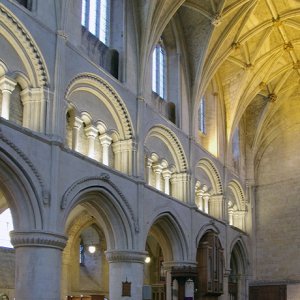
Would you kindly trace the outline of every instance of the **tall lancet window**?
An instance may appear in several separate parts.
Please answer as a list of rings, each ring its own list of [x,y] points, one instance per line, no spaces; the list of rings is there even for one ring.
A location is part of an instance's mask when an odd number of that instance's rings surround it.
[[[200,133],[206,134],[206,112],[205,103],[206,105],[205,97],[203,96],[200,101],[200,103],[198,113],[198,129],[202,132]]]
[[[166,65],[166,52],[161,42],[155,46],[153,53],[152,62],[152,90],[159,95],[162,99],[166,99],[166,72],[167,74]]]
[[[81,22],[82,26],[86,27],[92,34],[99,38],[100,41],[107,45],[109,44],[110,22],[110,0],[82,0],[82,11]]]

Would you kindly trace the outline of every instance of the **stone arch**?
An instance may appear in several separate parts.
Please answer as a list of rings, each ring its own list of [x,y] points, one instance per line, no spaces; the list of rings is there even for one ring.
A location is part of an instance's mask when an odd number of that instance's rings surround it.
[[[43,220],[43,213],[40,201],[45,195],[48,198],[44,193],[39,181],[35,174],[36,170],[20,157],[15,158],[16,154],[11,148],[4,146],[0,142],[0,187],[4,195],[13,216],[14,230],[21,231],[43,229],[44,225]]]
[[[104,104],[110,112],[117,126],[118,131],[122,140],[133,139],[134,132],[131,119],[128,111],[123,101],[120,96],[110,84],[98,76],[94,74],[88,73],[83,73],[76,76],[70,83],[66,90],[65,99],[69,99],[70,95],[76,91],[85,91],[93,94],[97,96]]]
[[[49,74],[46,65],[45,61],[39,48],[33,38],[29,32],[25,27],[5,6],[0,4],[0,23],[2,28],[1,33],[5,38],[14,48],[17,52],[25,66],[29,78],[32,86],[35,87],[49,86]]]
[[[199,231],[197,235],[196,234],[195,243],[195,247],[197,248],[202,238],[207,232],[212,231],[218,235],[220,234],[220,231],[218,227],[217,227],[213,221],[211,221],[211,222],[202,226]],[[223,249],[224,249],[224,242],[220,239],[219,239]]]
[[[197,166],[198,167],[204,170],[205,174],[206,173],[210,180],[212,185],[213,193],[211,194],[215,194],[218,195],[223,194],[223,188],[220,175],[218,170],[215,166],[209,159],[205,158],[200,160]]]
[[[65,227],[68,218],[72,210],[79,204],[84,206],[99,223],[105,235],[107,241],[108,249],[129,249],[133,247],[133,239],[134,231],[138,233],[139,229],[138,224],[132,209],[126,198],[114,183],[110,179],[109,174],[102,174],[101,176],[84,178],[74,183],[64,194],[61,204],[61,209],[63,210],[63,214],[60,226]]]
[[[249,256],[247,250],[246,250],[247,248],[244,243],[244,241],[240,238],[242,237],[236,237],[232,242],[230,246],[230,256],[235,251],[240,261],[240,265],[241,269],[244,273],[245,274],[247,273],[248,269]]]
[[[230,269],[230,272],[228,280],[228,288],[230,296],[235,297],[238,299],[247,299],[247,286],[246,279],[248,272],[248,257],[245,246],[243,242],[240,237],[237,237],[231,245],[229,255],[230,255],[228,269]]]
[[[146,231],[148,234],[145,238],[149,235],[150,231],[161,244],[164,254],[165,261],[184,261],[188,259],[188,243],[184,234],[184,230],[178,221],[179,218],[174,216],[171,212],[163,210],[162,209],[159,213],[152,217],[152,221]],[[144,242],[146,245],[146,240]]]
[[[161,140],[165,143],[172,155],[174,162],[175,162],[176,172],[186,172],[188,168],[188,164],[186,156],[183,147],[181,143],[175,134],[168,128],[162,125],[158,125],[156,126],[151,128],[149,131],[145,140],[145,143],[148,137],[155,137]]]
[[[235,197],[236,202],[238,210],[245,210],[246,208],[246,202],[244,192],[242,187],[238,181],[234,180],[232,180],[228,185],[228,189],[230,189]]]

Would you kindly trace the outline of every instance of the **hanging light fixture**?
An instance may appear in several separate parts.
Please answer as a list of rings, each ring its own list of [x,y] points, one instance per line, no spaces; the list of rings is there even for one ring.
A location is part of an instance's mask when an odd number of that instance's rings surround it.
[[[96,246],[92,245],[88,246],[88,249],[89,253],[93,254],[93,252],[94,254],[96,250]]]

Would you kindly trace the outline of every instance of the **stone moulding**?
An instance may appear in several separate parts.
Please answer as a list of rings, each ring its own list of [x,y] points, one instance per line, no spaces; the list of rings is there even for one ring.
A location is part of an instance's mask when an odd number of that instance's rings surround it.
[[[88,73],[84,73],[77,76],[71,81],[66,90],[65,99],[68,99],[69,95],[75,90],[76,90],[77,86],[86,85],[90,85],[96,87],[110,102],[110,103],[114,108],[118,114],[116,117],[112,111],[113,118],[117,117],[122,125],[122,130],[124,133],[124,139],[133,139],[133,128],[130,117],[129,113],[122,99],[114,89],[110,85],[110,84],[101,78],[93,74]]]
[[[36,178],[40,186],[41,190],[41,194],[40,196],[43,201],[43,204],[46,205],[50,203],[50,195],[46,188],[43,180],[42,177],[29,158],[24,154],[19,147],[15,145],[12,141],[5,137],[0,127],[0,140],[1,140],[10,147],[13,151],[13,152],[17,153],[20,158],[22,158],[17,161],[22,161],[22,159],[25,163],[30,169]],[[1,149],[1,144],[0,147]]]
[[[207,159],[201,159],[198,164],[198,167],[202,168],[208,175],[212,181],[213,186],[215,194],[219,195],[223,194],[223,188],[220,175],[217,169],[211,161]]]
[[[38,84],[40,86],[49,86],[49,78],[48,73],[45,62],[38,47],[29,33],[24,27],[21,22],[8,11],[4,6],[0,4],[0,24],[2,23],[6,25],[13,34],[14,36],[23,47],[23,51],[25,51],[31,61],[32,67],[37,78]]]
[[[168,147],[173,156],[174,161],[176,162],[176,166],[177,172],[186,172],[188,167],[187,160],[183,147],[176,135],[168,128],[162,125],[157,125],[159,126],[152,127],[148,133],[146,139],[150,136],[153,136],[158,138],[165,142],[167,146],[171,147]],[[166,142],[166,140],[170,144],[168,145]]]
[[[39,231],[21,232],[12,231],[10,234],[11,238],[11,243],[13,244],[14,248],[25,247],[34,247],[55,248],[61,250],[63,250],[66,245],[67,241],[67,239],[64,235],[48,232]]]
[[[106,256],[107,259],[109,263],[120,262],[121,262],[142,263],[143,265],[147,254],[147,252],[141,251],[121,250],[109,250],[105,252]]]
[[[118,187],[110,178],[109,174],[105,173],[103,173],[98,176],[85,177],[71,185],[68,190],[67,190],[63,196],[61,203],[61,209],[65,209],[66,208],[68,203],[72,201],[71,197],[73,192],[77,194],[75,190],[78,186],[83,185],[86,183],[93,183],[93,185],[91,186],[103,187],[103,183],[102,185],[101,182],[106,182],[115,190],[122,200],[122,203],[124,203],[129,212],[131,218],[134,224],[135,231],[139,233],[139,225],[137,219],[135,218],[133,210],[129,203],[124,195]]]

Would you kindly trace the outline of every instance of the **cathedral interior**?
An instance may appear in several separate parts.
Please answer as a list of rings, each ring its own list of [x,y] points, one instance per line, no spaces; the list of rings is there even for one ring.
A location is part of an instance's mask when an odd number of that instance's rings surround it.
[[[296,300],[300,300],[300,217],[300,0],[0,0],[0,300]]]

